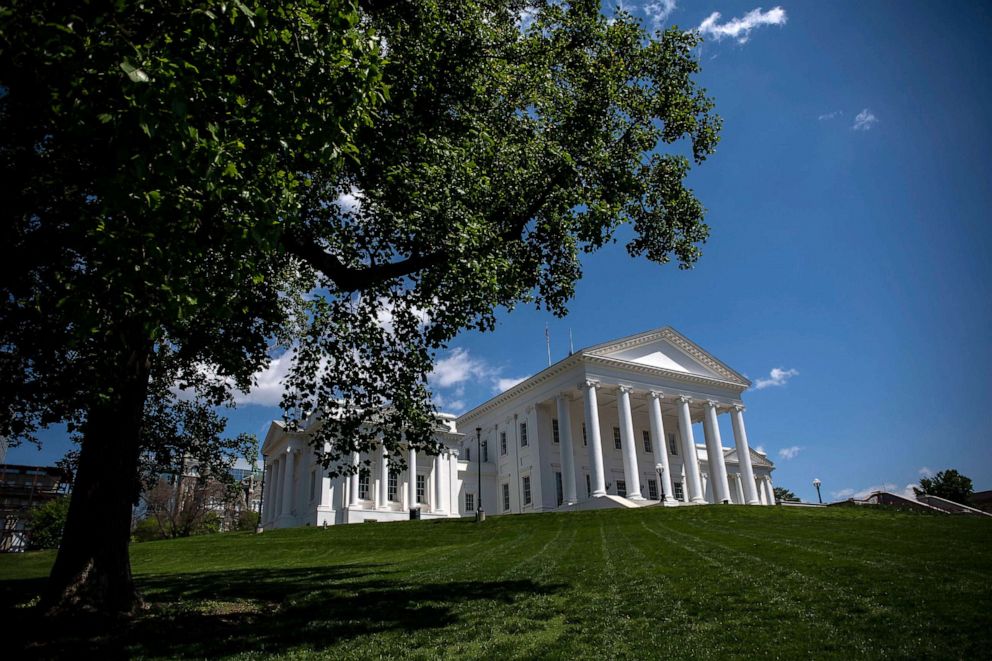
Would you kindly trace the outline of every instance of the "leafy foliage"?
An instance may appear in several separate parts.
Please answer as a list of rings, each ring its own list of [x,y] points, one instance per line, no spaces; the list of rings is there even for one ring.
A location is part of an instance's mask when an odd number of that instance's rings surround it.
[[[793,492],[783,487],[774,487],[773,490],[776,501],[783,502],[781,501],[792,502],[799,502],[800,500]]]
[[[53,549],[58,548],[68,513],[69,499],[63,496],[55,498],[35,507],[30,511],[29,528],[29,546],[34,549]]]
[[[972,480],[952,468],[935,473],[932,477],[925,477],[920,480],[919,486],[912,489],[916,495],[926,494],[940,497],[958,503],[969,505],[974,490]]]

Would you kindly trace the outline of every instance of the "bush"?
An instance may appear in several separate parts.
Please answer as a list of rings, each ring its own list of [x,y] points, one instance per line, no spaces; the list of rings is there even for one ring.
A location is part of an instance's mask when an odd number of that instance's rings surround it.
[[[257,528],[260,516],[258,512],[250,511],[242,511],[239,514],[233,529],[239,531],[255,531]]]
[[[136,525],[132,533],[132,541],[139,542],[151,541],[165,538],[158,523],[154,517],[148,517],[139,521]]]
[[[28,544],[31,549],[54,549],[59,547],[69,507],[69,497],[63,496],[49,501],[32,509],[29,515],[29,527]]]

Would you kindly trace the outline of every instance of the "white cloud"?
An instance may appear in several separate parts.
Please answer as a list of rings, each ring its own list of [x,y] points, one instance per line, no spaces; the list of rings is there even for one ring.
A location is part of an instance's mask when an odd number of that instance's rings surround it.
[[[842,499],[853,498],[858,500],[862,500],[879,491],[883,491],[895,494],[912,500],[916,499],[913,490],[914,484],[908,484],[900,488],[896,483],[881,483],[883,484],[872,485],[859,490],[847,488],[837,491],[831,492],[836,499]]]
[[[802,448],[799,446],[791,446],[791,447],[780,449],[777,454],[782,458],[786,460],[790,460],[796,457],[800,452]]]
[[[352,213],[360,209],[363,194],[361,190],[353,186],[348,193],[340,195],[333,203],[337,205],[343,212]]]
[[[853,496],[856,490],[850,488],[846,488],[838,491],[831,492],[833,497],[839,499],[845,499],[849,498]]]
[[[643,10],[651,22],[654,29],[656,30],[661,28],[666,20],[674,11],[677,7],[677,0],[655,0],[644,5]]]
[[[756,452],[767,455],[765,448],[761,445],[759,445],[753,448]]]
[[[493,365],[484,359],[473,356],[466,348],[455,348],[444,358],[436,362],[434,369],[428,377],[434,393],[434,402],[438,407],[451,412],[458,413],[465,408],[466,385],[470,384],[487,388],[493,393],[497,394],[525,380],[527,376],[516,378],[502,376],[502,368]]]
[[[777,386],[784,386],[793,377],[799,374],[798,370],[794,369],[773,368],[770,373],[768,378],[760,378],[755,381],[754,389],[760,390],[768,387]]]
[[[499,378],[495,384],[495,388],[498,393],[503,392],[524,381],[529,377],[511,378]]]
[[[445,388],[465,382],[471,379],[478,380],[489,377],[490,368],[485,361],[476,359],[471,356],[468,350],[461,348],[454,348],[448,357],[438,361],[429,377],[430,382],[440,388]]]
[[[928,467],[925,466],[920,468],[918,472],[921,477],[930,477],[934,475],[934,472]]]
[[[742,17],[732,19],[722,24],[718,22],[721,17],[720,12],[714,12],[701,23],[697,28],[700,33],[717,41],[730,37],[742,45],[748,41],[752,30],[763,25],[784,25],[787,21],[786,11],[779,6],[765,12],[762,11],[760,7],[752,10]]]
[[[865,108],[856,116],[852,128],[853,130],[866,131],[870,130],[879,121],[877,118],[868,108]]]
[[[842,114],[842,111],[838,110],[819,115],[818,118],[819,121],[831,120],[836,118]]]
[[[236,404],[243,405],[278,406],[285,390],[284,381],[289,371],[292,361],[292,351],[287,351],[271,360],[267,367],[255,375],[255,386],[248,392],[235,391],[234,396]]]

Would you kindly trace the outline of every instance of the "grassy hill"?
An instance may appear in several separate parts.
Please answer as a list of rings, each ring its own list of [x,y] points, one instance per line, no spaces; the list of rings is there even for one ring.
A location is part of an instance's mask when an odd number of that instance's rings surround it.
[[[493,517],[480,526],[468,521],[428,521],[272,531],[259,535],[238,533],[132,545],[133,568],[150,607],[145,615],[85,644],[137,656],[287,655],[338,658],[415,657],[593,658],[736,657],[989,657],[992,643],[992,521],[863,510],[766,508],[726,506]],[[52,553],[0,556],[0,599],[6,639],[45,656],[81,651],[86,635],[56,626],[41,631],[30,604],[50,566]]]

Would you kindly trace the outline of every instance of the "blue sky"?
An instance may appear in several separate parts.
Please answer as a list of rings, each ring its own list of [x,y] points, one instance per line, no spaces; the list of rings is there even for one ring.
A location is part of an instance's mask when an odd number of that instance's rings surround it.
[[[926,471],[954,467],[973,478],[977,489],[992,489],[992,269],[989,265],[992,145],[987,113],[992,106],[992,5],[979,2],[786,2],[773,6],[718,0],[672,2],[623,3],[627,9],[659,24],[706,28],[701,81],[714,97],[725,124],[717,154],[691,174],[690,183],[708,210],[711,237],[696,268],[686,272],[629,259],[620,242],[587,259],[570,315],[563,321],[525,307],[504,316],[494,334],[466,334],[456,340],[434,377],[439,398],[449,410],[463,410],[486,400],[501,386],[546,367],[544,325],[549,323],[554,360],[566,356],[570,328],[577,348],[669,324],[751,379],[777,382],[744,394],[749,439],[776,460],[775,483],[815,501],[812,479],[821,478],[825,498],[842,497],[884,484],[900,491]],[[279,400],[276,368],[246,405],[231,415],[231,432],[261,432],[280,411],[266,404]],[[44,463],[60,457],[66,446],[58,432],[50,434],[42,451],[26,446],[9,451],[8,462]],[[788,376],[770,377],[775,368]]]

